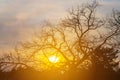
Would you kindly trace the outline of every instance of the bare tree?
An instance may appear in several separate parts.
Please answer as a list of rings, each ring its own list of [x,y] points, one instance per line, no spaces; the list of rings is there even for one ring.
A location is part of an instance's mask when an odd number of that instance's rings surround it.
[[[41,31],[40,35],[36,35],[37,37],[33,40],[29,42],[27,42],[21,43],[21,45],[20,50],[16,49],[15,48],[15,53],[17,53],[17,60],[14,60],[13,58],[12,64],[14,61],[18,62],[14,64],[23,64],[24,62],[26,66],[27,63],[27,66],[35,67],[39,65],[39,68],[44,66],[45,68],[43,69],[51,69],[53,66],[57,68],[55,69],[65,71],[69,69],[85,68],[85,69],[92,65],[93,56],[94,56],[99,53],[96,52],[100,50],[103,48],[112,48],[115,46],[113,41],[116,36],[119,36],[120,27],[118,26],[119,22],[119,16],[116,20],[116,16],[114,16],[114,18],[117,23],[117,24],[114,23],[112,18],[108,21],[101,18],[95,13],[98,11],[96,11],[99,6],[99,5],[95,0],[94,2],[90,4],[86,4],[81,6],[79,6],[75,9],[73,9],[69,11],[69,14],[64,20],[63,19],[59,25],[53,25],[50,23],[49,22],[45,25],[43,27]],[[49,60],[49,55],[51,54],[58,55],[62,57],[63,59],[57,66],[51,65],[51,66],[46,64],[48,63],[52,63]],[[36,55],[37,57],[38,55],[42,56],[40,59],[36,59]],[[42,60],[42,59],[43,55],[47,62],[47,63]],[[1,63],[5,63],[6,60],[0,62]],[[111,22],[115,24],[110,24]]]

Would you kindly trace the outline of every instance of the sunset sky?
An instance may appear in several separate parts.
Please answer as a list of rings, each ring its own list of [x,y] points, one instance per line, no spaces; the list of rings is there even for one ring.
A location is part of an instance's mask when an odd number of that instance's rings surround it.
[[[29,39],[37,28],[39,28],[42,22],[46,20],[50,20],[52,22],[56,21],[57,22],[61,19],[63,19],[67,13],[65,12],[69,9],[76,6],[77,5],[88,2],[88,3],[92,1],[90,0],[0,0],[0,51],[2,51],[6,49],[8,49],[14,46],[18,42]],[[120,10],[120,0],[98,0],[102,6],[101,7],[99,10],[99,12],[101,15],[106,14],[110,14],[113,8],[114,9]]]

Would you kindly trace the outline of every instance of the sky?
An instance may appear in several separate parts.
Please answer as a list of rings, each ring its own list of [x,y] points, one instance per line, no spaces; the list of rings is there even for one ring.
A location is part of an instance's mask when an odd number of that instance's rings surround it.
[[[92,1],[90,0],[0,0],[0,52],[4,51],[4,50],[12,48],[19,42],[26,40],[31,39],[31,38],[33,34],[36,29],[40,29],[40,25],[41,25],[43,21],[48,20],[54,22],[58,22],[59,20],[64,18],[67,14],[67,10],[78,5],[88,2],[88,3]],[[114,9],[120,10],[120,0],[98,0],[101,5],[102,5],[100,9],[99,14],[109,14],[113,8]]]

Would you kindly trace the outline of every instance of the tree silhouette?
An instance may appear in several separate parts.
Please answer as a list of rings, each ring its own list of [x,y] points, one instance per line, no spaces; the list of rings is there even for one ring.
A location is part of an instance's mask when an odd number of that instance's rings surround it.
[[[89,80],[89,79],[93,80],[97,80],[101,79],[104,80],[109,79],[113,80],[113,78],[111,78],[111,73],[113,74],[120,75],[113,70],[113,69],[117,67],[119,63],[114,61],[118,58],[117,54],[119,53],[119,40],[118,40],[120,32],[120,17],[118,13],[113,13],[113,16],[109,18],[106,20],[97,15],[97,9],[99,6],[98,2],[95,1],[90,4],[86,4],[81,6],[79,6],[75,9],[71,9],[68,16],[57,25],[54,25],[48,22],[44,25],[43,26],[39,36],[37,33],[36,36],[33,41],[25,42],[21,43],[19,47],[16,47],[14,52],[8,54],[2,57],[0,61],[0,69],[4,70],[4,69],[12,67],[13,73],[16,69],[19,73],[19,68],[23,67],[22,68],[24,74],[27,68],[29,73],[32,73],[31,68],[39,71],[38,73],[36,72],[33,74],[39,74],[42,76],[38,78],[38,80],[41,78],[48,80],[48,79],[55,80],[62,80],[60,79],[67,80],[74,80],[72,79],[78,80],[82,79],[85,80]],[[56,65],[52,64],[49,60],[49,55],[54,55],[59,56],[63,59]],[[115,76],[116,80],[118,76]],[[47,77],[44,76],[46,75]],[[105,78],[100,78],[103,77]],[[26,78],[29,79],[31,78]]]

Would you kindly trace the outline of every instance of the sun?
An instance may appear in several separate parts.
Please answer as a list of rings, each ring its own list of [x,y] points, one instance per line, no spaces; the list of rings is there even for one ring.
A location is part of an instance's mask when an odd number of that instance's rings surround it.
[[[60,59],[56,56],[54,55],[49,57],[49,61],[52,63],[57,63],[59,60]]]

